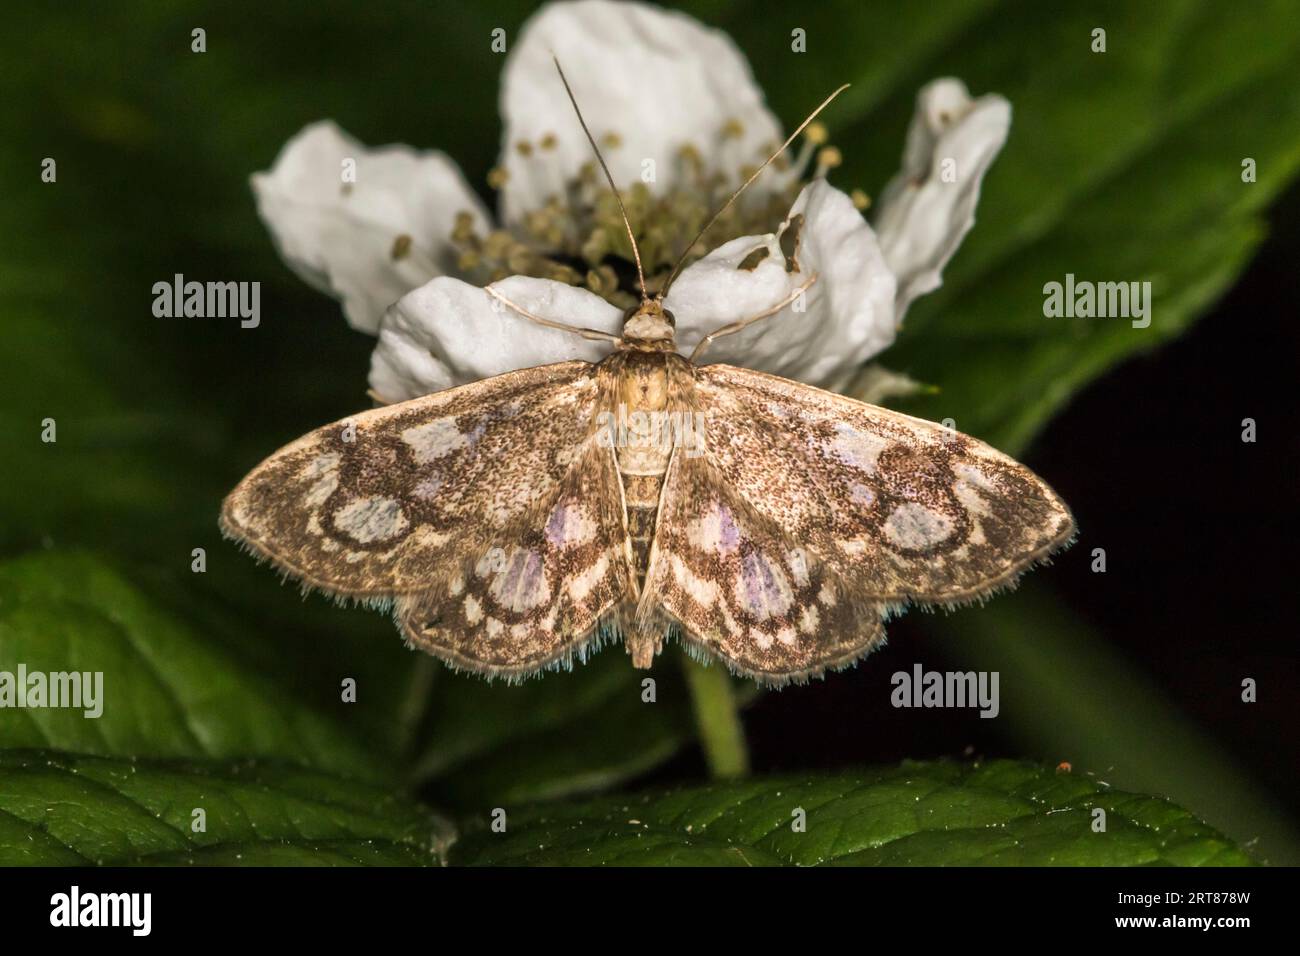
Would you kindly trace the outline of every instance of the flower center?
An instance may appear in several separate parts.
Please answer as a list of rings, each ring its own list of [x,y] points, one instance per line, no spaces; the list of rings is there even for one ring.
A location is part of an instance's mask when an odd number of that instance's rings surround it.
[[[632,249],[614,196],[593,160],[563,185],[563,195],[551,195],[511,229],[495,229],[482,236],[468,211],[458,215],[451,239],[458,253],[458,268],[466,279],[484,285],[512,275],[529,275],[584,287],[623,309],[640,301]],[[624,190],[624,205],[640,251],[649,292],[653,295],[662,285],[683,250],[722,203],[778,145],[773,143],[752,161],[733,170],[710,167],[701,151],[689,143],[676,152],[674,186],[656,193],[641,181]],[[838,149],[826,145],[826,130],[819,122],[808,126],[797,158],[778,157],[758,182],[728,208],[689,251],[687,265],[727,241],[742,236],[774,232],[787,215],[806,179],[822,176],[841,161]],[[557,141],[550,133],[535,144],[521,141],[515,147],[529,162],[546,162]],[[505,183],[505,171],[497,168],[489,176],[489,185],[498,189]],[[734,120],[720,132],[720,138],[738,137],[743,131]],[[615,133],[600,138],[603,150],[618,149],[621,145]],[[865,209],[866,197],[855,190],[855,203]]]

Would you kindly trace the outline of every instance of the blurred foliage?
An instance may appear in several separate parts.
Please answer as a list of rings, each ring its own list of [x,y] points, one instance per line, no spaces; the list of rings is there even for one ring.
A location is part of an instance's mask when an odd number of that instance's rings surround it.
[[[0,557],[53,549],[0,567],[0,667],[15,654],[53,670],[104,664],[109,692],[129,694],[136,711],[113,710],[92,727],[48,712],[33,720],[0,715],[0,744],[99,753],[106,780],[126,758],[259,758],[300,782],[315,772],[416,787],[437,804],[466,811],[488,799],[533,800],[610,787],[656,764],[691,738],[688,697],[676,668],[660,665],[658,704],[639,703],[639,676],[613,648],[587,666],[518,687],[491,685],[442,670],[404,649],[384,616],[298,595],[218,536],[218,501],[258,459],[311,427],[363,408],[370,339],[346,328],[337,305],[309,290],[279,261],[256,215],[247,182],[305,122],[329,116],[368,144],[398,141],[446,149],[479,184],[496,156],[499,58],[487,46],[494,26],[514,33],[533,5],[405,2],[360,6],[340,0],[273,5],[236,3],[66,4],[10,10],[0,42],[0,175],[11,186],[0,209],[0,380],[7,391],[0,412]],[[1017,451],[1077,389],[1119,360],[1178,335],[1238,273],[1261,238],[1260,212],[1300,163],[1300,130],[1277,119],[1296,115],[1300,91],[1289,75],[1300,41],[1289,3],[1260,1],[1249,10],[1193,0],[1075,5],[948,1],[927,4],[834,2],[800,8],[794,24],[787,5],[712,2],[686,8],[738,39],[777,113],[790,125],[840,81],[854,84],[826,118],[845,157],[835,182],[877,192],[896,168],[916,90],[935,75],[960,75],[975,93],[1001,91],[1015,107],[1011,139],[986,182],[977,224],[937,293],[918,302],[886,363],[942,390],[906,407]],[[1123,321],[1043,319],[1041,286],[1072,271],[1081,278],[1150,279],[1156,295],[1152,327],[1137,331]],[[263,323],[155,319],[151,285],[176,275],[261,282]],[[363,821],[308,837],[325,840],[403,839],[389,826]],[[1150,784],[1203,810],[1204,787],[1166,763],[1170,778]],[[163,764],[140,776],[171,788],[187,775],[225,772]],[[1061,677],[1060,665],[1028,641],[1026,672]],[[130,852],[65,843],[85,860],[127,861]],[[7,781],[35,773],[28,757],[11,755],[0,768]],[[141,844],[141,855],[209,852],[159,840]],[[789,28],[808,30],[809,54],[790,53]],[[1102,733],[1106,726],[1075,714],[1070,734]],[[1116,674],[1094,673],[1078,694],[1099,693]],[[340,681],[358,680],[358,704],[339,702]],[[1090,52],[1090,31],[1108,29],[1108,53]],[[207,30],[207,53],[190,53],[190,29]],[[43,158],[58,160],[57,184],[40,183]],[[1257,160],[1259,182],[1240,182],[1243,157]],[[207,550],[207,573],[190,573],[191,549]],[[1015,622],[1023,605],[1003,596],[998,612]],[[43,419],[57,421],[58,443],[39,441]],[[71,758],[50,758],[61,787]],[[1178,762],[1200,759],[1192,740]]]

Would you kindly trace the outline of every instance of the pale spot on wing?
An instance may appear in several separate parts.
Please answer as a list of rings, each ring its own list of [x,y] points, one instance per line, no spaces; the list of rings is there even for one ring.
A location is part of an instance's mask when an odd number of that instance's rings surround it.
[[[465,581],[462,576],[457,575],[449,582],[449,592],[451,596],[455,597],[463,593],[465,586]]]
[[[886,520],[884,528],[886,534],[897,546],[907,549],[927,549],[945,540],[954,532],[954,522],[950,517],[918,503],[907,502],[894,509]]]
[[[318,508],[325,503],[338,487],[338,477],[336,472],[328,474],[316,481],[304,497],[303,502],[308,508]]]
[[[855,483],[850,486],[850,497],[854,503],[867,509],[876,503],[876,493],[869,487],[863,484]]]
[[[342,457],[337,453],[331,452],[317,456],[302,470],[301,477],[305,480],[311,480],[320,478],[327,474],[337,470]]]
[[[797,636],[794,629],[788,625],[778,630],[776,636],[777,641],[788,646],[792,645],[796,642]]]
[[[588,567],[585,571],[570,578],[567,585],[567,589],[570,597],[574,603],[581,603],[596,585],[604,578],[609,566],[609,554],[602,554],[595,563]]]
[[[794,603],[794,595],[789,579],[778,565],[764,554],[753,552],[744,556],[740,576],[735,584],[736,598],[739,605],[756,618],[763,619],[784,615]]]
[[[754,629],[751,629],[749,633],[749,640],[757,646],[761,650],[766,650],[771,647],[774,642],[773,636],[765,632]]]
[[[824,583],[818,594],[818,601],[822,604],[829,608],[835,607],[837,600],[833,588],[828,584]]]
[[[801,587],[808,586],[809,580],[807,554],[800,547],[787,552],[787,562],[793,576],[796,586]]]
[[[587,509],[580,505],[562,501],[552,513],[545,530],[546,538],[549,543],[558,548],[577,547],[594,539],[598,530],[596,522]]]
[[[740,534],[730,510],[725,504],[715,502],[706,514],[690,522],[686,530],[689,543],[700,551],[728,554],[734,552],[739,546]]]
[[[844,423],[836,423],[836,436],[832,444],[832,451],[842,462],[867,473],[874,472],[879,455],[888,447],[889,442],[880,436],[860,431]]]
[[[442,486],[443,482],[440,476],[433,475],[423,479],[413,487],[412,493],[415,497],[427,500],[434,498]]]
[[[338,487],[338,470],[342,457],[337,453],[332,452],[319,455],[313,459],[302,469],[301,476],[305,481],[315,481],[304,497],[304,504],[310,508],[317,508],[323,504]]]
[[[333,517],[333,524],[337,530],[357,541],[365,544],[388,539],[406,530],[408,522],[398,502],[392,498],[382,497],[362,497],[351,501],[336,511]]]
[[[677,584],[698,604],[706,608],[712,607],[718,599],[718,592],[717,585],[711,581],[696,575],[678,555],[672,554],[671,559],[673,577]]]
[[[541,555],[534,551],[513,551],[505,568],[497,574],[489,587],[489,593],[498,604],[516,613],[522,613],[537,607],[549,598],[550,591],[544,570]]]
[[[471,444],[471,436],[461,431],[456,424],[456,416],[450,416],[406,429],[401,434],[402,440],[411,447],[417,462],[421,464],[427,464]]]
[[[992,493],[998,493],[998,487],[992,480],[979,469],[969,464],[958,463],[953,470],[956,476],[970,483],[980,490]]]
[[[483,618],[483,613],[481,604],[474,595],[467,595],[464,601],[464,607],[465,619],[469,625],[474,626],[478,624]]]
[[[877,544],[868,536],[862,536],[857,538],[837,540],[837,544],[844,553],[852,557],[859,557],[872,551]]]
[[[983,516],[990,515],[990,510],[985,495],[995,496],[998,492],[996,485],[978,469],[962,463],[953,469],[957,479],[953,489],[958,500],[968,511]]]
[[[815,605],[808,605],[802,609],[800,616],[800,628],[804,633],[813,634],[816,632],[819,623],[820,617],[819,613]]]

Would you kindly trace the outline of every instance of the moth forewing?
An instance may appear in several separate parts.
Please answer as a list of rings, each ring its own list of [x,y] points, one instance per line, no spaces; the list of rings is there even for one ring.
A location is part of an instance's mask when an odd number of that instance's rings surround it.
[[[711,460],[749,502],[836,569],[863,597],[886,604],[914,603],[953,605],[979,599],[1014,582],[1020,573],[1072,540],[1075,522],[1067,506],[1046,483],[1026,467],[977,440],[952,429],[763,373],[720,364],[699,369],[696,387],[711,416],[724,420],[728,441],[709,443]]]
[[[278,451],[251,472],[226,499],[221,513],[224,532],[312,589],[366,601],[393,601],[407,640],[457,665],[490,674],[517,674],[564,661],[597,637],[598,619],[621,599],[628,588],[618,478],[610,452],[595,448],[592,424],[600,393],[593,365],[570,362],[519,371],[356,415],[320,429]]]

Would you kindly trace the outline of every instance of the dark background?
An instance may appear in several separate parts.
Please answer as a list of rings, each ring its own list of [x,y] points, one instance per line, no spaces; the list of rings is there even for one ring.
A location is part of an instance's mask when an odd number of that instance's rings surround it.
[[[268,667],[290,671],[315,702],[333,696],[334,671],[302,651],[410,669],[386,619],[298,598],[217,536],[218,501],[246,470],[280,444],[362,407],[371,340],[346,328],[338,305],[304,286],[276,257],[246,183],[304,123],[329,115],[368,145],[399,141],[446,150],[480,189],[497,153],[496,62],[485,61],[483,38],[499,23],[515,28],[530,5],[372,5],[364,17],[342,1],[309,4],[60,5],[11,23],[0,60],[8,145],[0,153],[4,181],[31,184],[41,156],[60,156],[58,189],[33,186],[6,198],[2,281],[7,358],[5,420],[23,439],[8,440],[0,550],[7,558],[47,548],[91,547],[137,567],[187,617],[217,604],[242,617],[237,646]],[[912,613],[890,625],[890,644],[853,670],[762,697],[745,714],[756,770],[832,768],[933,756],[1024,756],[1110,774],[1116,786],[1170,795],[1244,843],[1266,833],[1272,860],[1299,861],[1297,618],[1294,610],[1300,429],[1295,408],[1300,190],[1293,186],[1270,207],[1268,239],[1228,292],[1182,336],[1120,364],[1085,387],[1019,456],[1062,494],[1079,519],[1080,541],[1013,594],[949,615]],[[963,44],[939,42],[914,64],[891,67],[894,92],[856,126],[839,185],[878,188],[895,168],[915,89],[951,68],[978,90],[1004,89],[1019,109],[1008,149],[1026,146],[1031,122],[1072,91],[1044,64],[1055,48],[1019,49],[1011,36],[1004,58],[962,63]],[[693,14],[735,35],[785,125],[854,67],[855,43],[826,16],[820,35],[841,48],[790,67],[785,38],[769,29],[786,5],[694,3]],[[149,315],[151,283],[175,274],[262,281],[262,326],[252,335],[233,324],[161,323]],[[1002,673],[1003,719],[982,721],[972,712],[891,708],[890,674],[921,662],[929,669],[992,669]],[[977,226],[950,268],[950,287],[978,255],[1000,206],[1022,186],[994,165]],[[1016,3],[969,18],[985,34],[1012,19],[1048,36],[1056,14],[1035,3]],[[701,778],[704,763],[692,748],[637,782]],[[60,420],[60,465],[31,441],[31,423],[51,414]],[[213,567],[200,587],[188,575],[189,548],[207,546]],[[1027,70],[1057,78],[1061,88],[1003,87]],[[1019,651],[1047,647],[1063,664],[1050,674]],[[898,5],[847,5],[862,16],[900,20]],[[209,54],[188,54],[191,26],[209,29]],[[928,327],[937,339],[961,328],[963,315],[943,316]],[[1047,172],[1020,194],[1049,196],[1056,185]],[[1116,23],[1131,6],[1101,3],[1097,16]],[[1259,703],[1240,702],[1242,678],[1258,680]],[[1108,573],[1090,572],[1092,548],[1106,548]],[[1240,442],[1242,418],[1258,422],[1257,443]],[[1110,118],[1098,110],[1087,135],[1105,136]],[[1074,35],[1094,19],[1072,4]],[[365,739],[386,745],[369,724]]]

